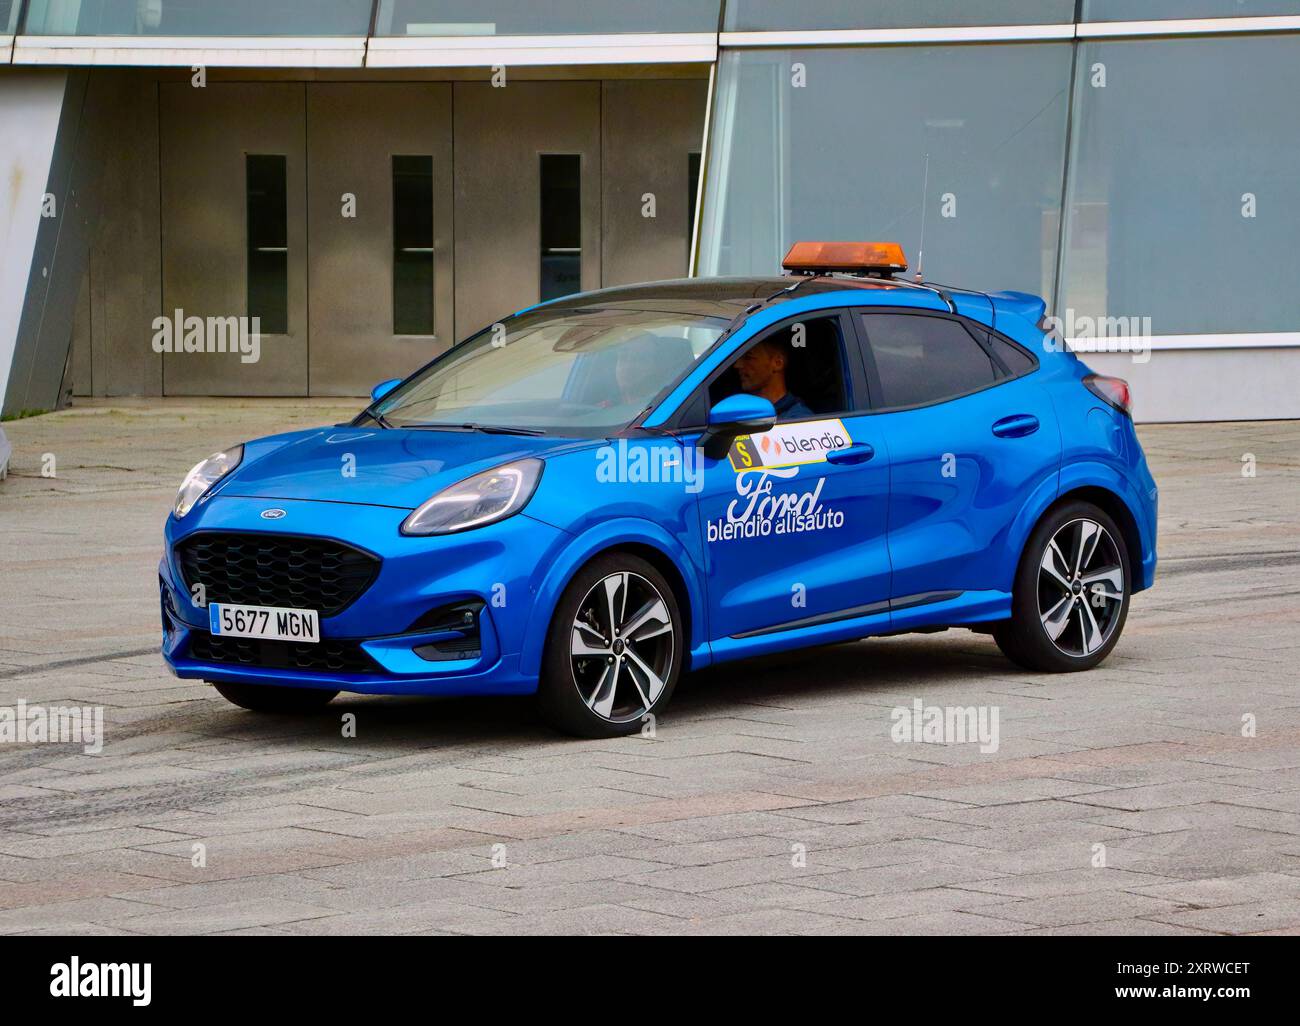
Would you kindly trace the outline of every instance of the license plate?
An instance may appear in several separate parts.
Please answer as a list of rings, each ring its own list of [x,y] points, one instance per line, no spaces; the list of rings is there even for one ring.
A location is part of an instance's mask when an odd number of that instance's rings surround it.
[[[211,634],[215,635],[314,643],[320,641],[318,615],[316,610],[224,604],[209,605]]]

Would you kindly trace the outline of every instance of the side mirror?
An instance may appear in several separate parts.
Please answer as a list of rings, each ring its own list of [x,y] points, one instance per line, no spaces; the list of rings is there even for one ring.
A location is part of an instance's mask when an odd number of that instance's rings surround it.
[[[394,378],[383,381],[374,386],[371,391],[371,396],[372,402],[377,401],[385,396],[401,383],[402,379],[398,379]]]
[[[739,392],[720,401],[710,409],[707,420],[707,428],[701,440],[707,457],[720,460],[726,453],[735,437],[744,434],[755,434],[765,432],[773,428],[776,422],[776,412],[772,403],[765,398]]]

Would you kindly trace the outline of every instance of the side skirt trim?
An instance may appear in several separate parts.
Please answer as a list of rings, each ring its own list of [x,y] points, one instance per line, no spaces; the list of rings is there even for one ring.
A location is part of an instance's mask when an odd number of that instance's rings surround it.
[[[731,635],[731,639],[740,640],[862,617],[886,611],[901,610],[955,599],[963,595],[964,590],[927,592],[876,602],[828,613],[816,615]]]

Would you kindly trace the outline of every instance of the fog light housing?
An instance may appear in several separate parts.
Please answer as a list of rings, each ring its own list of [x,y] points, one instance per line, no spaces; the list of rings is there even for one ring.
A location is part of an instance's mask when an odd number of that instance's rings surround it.
[[[408,633],[437,634],[412,649],[416,655],[429,662],[479,659],[482,655],[482,634],[481,621],[486,605],[480,600],[468,600],[436,608],[424,614],[408,627]]]

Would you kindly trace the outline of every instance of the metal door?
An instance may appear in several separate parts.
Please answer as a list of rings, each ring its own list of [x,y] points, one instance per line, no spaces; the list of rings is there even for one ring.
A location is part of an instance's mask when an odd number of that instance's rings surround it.
[[[579,205],[580,215],[580,289],[597,289],[601,283],[601,200],[600,83],[596,82],[510,82],[498,88],[489,83],[455,83],[454,88],[455,146],[455,320],[458,339],[540,299],[542,274],[542,158],[546,156],[577,156],[580,169]]]
[[[454,342],[451,252],[451,85],[447,83],[314,83],[307,85],[307,126],[310,323],[310,390],[312,395],[365,395],[377,381],[409,374]],[[425,249],[431,249],[431,316],[415,326],[395,314],[394,279],[399,248]],[[403,239],[401,220],[415,214],[396,198],[400,161],[423,161],[432,169],[425,196],[413,199],[432,204],[431,233],[429,239]],[[429,211],[420,209],[421,224]]]
[[[163,391],[172,395],[306,395],[308,390],[307,255],[304,120],[305,89],[303,83],[210,83],[198,89],[187,80],[160,85],[160,152],[162,227],[162,317],[174,321],[195,317],[215,323],[248,316],[248,156],[284,158],[283,244],[285,263],[282,302],[288,331],[262,334],[256,360],[245,360],[245,353],[211,351],[223,338],[204,328],[204,350],[163,353]],[[174,343],[183,326],[174,322],[169,329]]]

